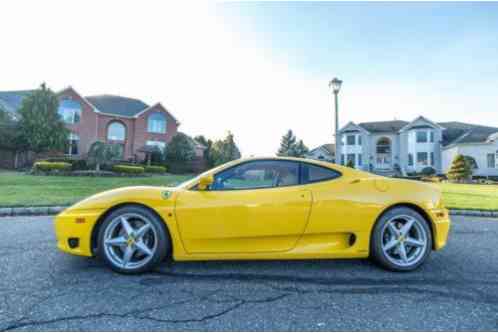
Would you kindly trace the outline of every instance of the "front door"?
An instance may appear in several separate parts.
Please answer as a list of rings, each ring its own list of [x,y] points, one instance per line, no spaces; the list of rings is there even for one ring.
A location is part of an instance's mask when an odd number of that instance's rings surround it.
[[[306,227],[311,206],[311,193],[299,186],[299,163],[291,161],[262,160],[243,163],[215,175],[215,183],[206,191],[188,190],[179,194],[176,204],[176,215],[183,244],[189,253],[243,253],[285,251],[293,248]]]
[[[379,169],[390,169],[391,167],[391,158],[390,154],[377,154],[376,163],[376,168]]]
[[[377,141],[376,146],[376,169],[390,169],[392,168],[391,153],[391,140],[387,137],[382,137]]]

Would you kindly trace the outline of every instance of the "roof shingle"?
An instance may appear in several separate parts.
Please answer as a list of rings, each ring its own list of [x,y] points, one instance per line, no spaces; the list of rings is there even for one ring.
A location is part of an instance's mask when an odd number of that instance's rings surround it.
[[[396,132],[398,131],[409,123],[409,122],[404,121],[400,120],[394,120],[390,121],[386,121],[370,122],[359,123],[358,125],[370,132],[372,133],[389,132]]]
[[[142,101],[137,99],[119,96],[111,95],[100,95],[96,96],[90,96],[84,97],[100,111],[104,113],[128,117],[132,117],[150,106]]]

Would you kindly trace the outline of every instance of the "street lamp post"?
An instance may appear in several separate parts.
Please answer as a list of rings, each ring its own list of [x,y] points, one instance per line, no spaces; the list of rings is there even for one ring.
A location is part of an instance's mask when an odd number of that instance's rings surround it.
[[[335,162],[340,165],[340,155],[341,151],[340,146],[340,142],[338,134],[339,127],[338,106],[338,94],[341,88],[342,82],[342,81],[337,78],[333,78],[329,83],[329,88],[331,88],[333,92],[334,96],[335,108],[335,134],[334,132],[335,140]]]

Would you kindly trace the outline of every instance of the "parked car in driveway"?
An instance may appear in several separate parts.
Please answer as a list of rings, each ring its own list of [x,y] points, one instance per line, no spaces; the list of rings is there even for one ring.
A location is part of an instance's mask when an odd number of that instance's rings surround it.
[[[328,258],[371,258],[383,267],[397,271],[408,271],[416,269],[426,260],[432,250],[439,250],[446,244],[450,223],[448,212],[443,206],[440,189],[431,184],[407,180],[386,178],[350,168],[315,160],[279,157],[241,159],[222,165],[176,187],[126,187],[97,194],[70,207],[56,217],[55,228],[59,249],[76,255],[101,257],[111,269],[124,273],[137,273],[150,270],[169,257],[177,261],[196,260],[297,259]]]

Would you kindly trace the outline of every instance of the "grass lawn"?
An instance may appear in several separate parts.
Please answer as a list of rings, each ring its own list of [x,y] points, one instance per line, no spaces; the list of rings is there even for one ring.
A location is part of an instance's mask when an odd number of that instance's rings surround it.
[[[147,177],[87,177],[37,176],[27,175],[16,172],[0,171],[0,207],[29,206],[58,205],[71,204],[91,195],[106,190],[121,187],[139,185],[156,185],[160,186],[175,185],[192,177],[191,175],[170,175]]]
[[[498,210],[498,185],[486,185],[464,184],[441,183],[443,194],[443,198],[445,205],[449,208],[478,209],[493,210]]]
[[[118,187],[138,185],[175,185],[192,177],[191,175],[172,175],[130,178],[120,177],[68,177],[46,176],[33,176],[15,172],[0,171],[0,207],[21,206],[27,206],[58,205],[71,204],[95,193]],[[445,205],[450,208],[483,209],[489,209],[498,210],[498,185],[476,185],[441,183]]]

